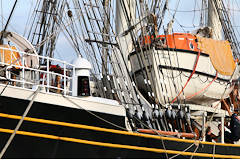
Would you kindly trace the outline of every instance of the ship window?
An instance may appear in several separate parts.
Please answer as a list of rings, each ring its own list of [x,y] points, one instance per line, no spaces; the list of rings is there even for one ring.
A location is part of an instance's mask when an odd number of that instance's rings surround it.
[[[189,44],[190,49],[194,50],[194,46],[191,41]]]
[[[78,76],[78,96],[90,96],[90,90],[89,77],[87,76]]]
[[[165,38],[161,38],[162,45],[163,44],[167,43],[166,42],[166,39]]]

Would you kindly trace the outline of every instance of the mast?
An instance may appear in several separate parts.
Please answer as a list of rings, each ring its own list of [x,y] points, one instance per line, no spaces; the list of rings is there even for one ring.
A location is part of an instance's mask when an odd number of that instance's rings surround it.
[[[238,39],[232,24],[231,20],[224,3],[223,0],[211,0],[212,4],[214,4],[217,9],[216,9],[218,17],[222,27],[224,38],[224,39],[229,41],[231,45],[232,51],[233,49],[233,54],[234,58],[238,58],[239,60],[240,54],[240,47],[238,41]]]
[[[110,14],[109,11],[109,1],[111,0],[103,0],[103,6],[106,13],[105,15],[103,12],[104,17],[103,20],[104,18],[103,35],[103,41],[107,41],[109,40],[109,36],[106,34],[108,34],[110,30],[109,29],[110,25],[108,21],[108,18]],[[109,66],[107,66],[108,52],[107,45],[105,44],[103,44],[102,55],[103,53],[103,60],[102,64],[103,62],[102,71],[104,75],[105,75],[107,71],[107,67]]]
[[[125,60],[127,59],[127,55],[131,52],[132,52],[134,45],[133,47],[132,40],[130,34],[122,35],[121,34],[130,30],[130,26],[134,25],[135,21],[136,5],[136,1],[134,0],[117,0],[116,3],[116,22],[115,20],[116,27],[116,31],[117,35],[120,35],[119,38],[120,47],[123,52]],[[132,24],[128,24],[131,23],[132,21]],[[126,13],[126,14],[124,13],[125,11]]]
[[[111,85],[112,84],[108,83],[108,75],[109,75],[108,71],[109,71],[108,65],[109,53],[108,44],[103,43],[102,46],[102,72],[103,78],[102,80],[105,85],[106,89],[106,98],[113,99],[113,95],[111,91]],[[109,5],[111,2],[111,0],[103,0],[103,9],[104,7],[103,16],[103,26],[102,33],[103,40],[104,42],[108,42],[110,38],[108,33],[110,32],[110,23],[109,25],[110,9]]]
[[[215,39],[220,40],[223,38],[222,33],[222,27],[221,23],[219,19],[218,13],[216,7],[217,4],[217,8],[221,8],[220,7],[219,1],[216,1],[216,6],[213,1],[214,0],[208,0],[208,23],[207,21],[208,26],[212,28],[213,37],[211,38]]]
[[[52,57],[55,55],[53,54],[56,44],[56,43],[59,33],[55,33],[51,38],[51,39],[43,43],[42,42],[44,41],[58,29],[59,25],[59,23],[62,23],[62,19],[64,6],[65,5],[64,1],[50,0],[52,1],[46,0],[44,0],[37,3],[35,9],[36,7],[36,9],[33,14],[32,24],[29,24],[32,26],[28,34],[28,40],[35,46],[37,51],[39,55]]]

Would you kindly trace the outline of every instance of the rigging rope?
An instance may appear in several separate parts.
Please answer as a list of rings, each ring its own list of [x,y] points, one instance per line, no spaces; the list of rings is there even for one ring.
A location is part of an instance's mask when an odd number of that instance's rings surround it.
[[[214,156],[216,151],[216,143],[214,141],[213,150],[213,158],[214,160]]]
[[[8,80],[8,82],[3,89],[0,94],[0,97],[2,95],[5,90],[8,86],[10,82],[10,80]]]
[[[196,61],[194,65],[193,72],[192,72],[184,86],[177,96],[172,100],[171,104],[172,104],[176,101],[178,97],[183,91],[187,85],[188,83],[191,79],[196,70],[196,69],[199,59],[201,53],[200,50],[200,48],[197,56]]]
[[[179,153],[173,156],[168,159],[173,159],[182,154],[180,154],[181,152],[185,152],[191,148],[195,143],[192,143],[191,145],[182,151],[180,152],[179,150]]]
[[[199,143],[196,143],[196,147],[190,158],[191,159],[192,159],[194,155],[197,151],[199,147]]]
[[[30,17],[34,16],[32,15],[34,14],[31,14],[33,6],[33,1],[30,2],[31,6],[29,10],[28,17],[26,22],[25,27],[23,34],[23,37],[25,35],[29,26]],[[37,4],[38,2],[40,0],[37,0]]]
[[[153,73],[149,71],[148,66],[146,60],[147,58],[148,63],[150,62],[149,58],[150,57],[145,55],[142,46],[141,48],[141,43],[138,36],[137,37],[136,33],[131,30],[130,32],[130,36],[132,40],[133,45],[134,43],[135,51],[137,51],[138,50],[136,46],[136,45],[140,46],[140,54],[136,54],[139,66],[143,69],[142,70],[141,70],[143,78],[147,81],[151,81],[153,77]],[[124,10],[125,17],[127,20],[128,27],[130,28],[132,23],[131,24],[131,20],[128,14],[128,9],[130,10],[130,8],[125,8],[128,6],[130,6],[130,4],[128,4],[126,5],[124,1],[121,1],[121,5],[123,10]],[[150,88],[150,92],[153,93],[155,94],[153,95],[157,95],[155,90],[156,88],[154,83],[153,83],[149,84],[150,83],[145,83],[145,86],[148,88]],[[141,33],[142,31],[141,38],[145,39],[144,38],[144,35],[148,34],[144,27],[144,22],[141,20],[139,24],[141,25]],[[136,10],[139,15],[141,15],[141,4],[140,4],[136,6]],[[150,51],[150,45],[147,45],[146,50],[146,52]],[[144,69],[145,67],[145,72],[144,72],[143,68]],[[152,88],[151,84],[154,86]],[[150,96],[149,96],[149,97],[153,98]],[[136,40],[137,38],[137,42]]]
[[[2,22],[2,30],[4,28],[4,24],[3,13],[3,0],[1,0],[1,10]]]
[[[214,79],[206,86],[199,91],[185,98],[187,99],[191,99],[193,97],[198,95],[208,88],[217,78],[218,76],[218,72],[216,72],[216,75]]]
[[[34,94],[32,99],[24,112],[21,119],[20,120],[17,125],[7,142],[2,150],[0,154],[0,158],[1,160],[3,156],[6,151],[11,143],[16,134],[16,133],[19,129],[21,126],[23,122],[25,117],[26,117],[32,106],[34,101],[37,96],[38,92],[39,94],[40,89],[39,85],[38,87]]]
[[[195,26],[194,22],[195,18],[196,14],[195,16],[195,11],[193,12],[192,24],[194,28]],[[195,0],[194,9],[194,10],[196,10],[196,6],[197,4],[196,0]]]
[[[122,127],[107,120],[99,116],[88,110],[87,110],[79,105],[79,104],[76,103],[67,97],[65,95],[61,94],[64,98],[79,108],[86,111],[87,112],[99,119],[113,126],[123,130],[127,130],[127,129]]]
[[[17,2],[17,0],[15,0],[15,2],[12,9],[6,24],[2,32],[0,39],[0,44],[4,43],[3,42],[4,32],[5,32],[7,28],[13,13],[13,12],[15,9]]]
[[[136,55],[138,59],[139,64],[143,69],[142,65],[146,66],[145,67],[146,72],[146,76],[143,71],[143,76],[145,76],[148,78],[143,78],[149,80],[151,78],[153,78],[152,72],[149,74],[148,68],[146,63],[145,58],[146,57],[149,63],[149,57],[144,55],[143,48],[142,49],[141,44],[137,35],[132,31],[130,31],[131,36],[133,43],[135,42],[135,44],[137,43],[140,47],[140,58],[139,56],[138,58],[139,54]],[[129,28],[131,26],[131,22],[129,18],[126,10],[128,9],[124,8],[128,5],[125,5],[121,4],[125,12],[125,14],[128,24]],[[144,31],[143,24],[142,20],[140,23],[142,32],[142,36],[143,36],[147,33],[145,32]],[[134,115],[134,119],[135,118],[146,127],[151,129],[152,130],[154,129],[144,123],[143,124],[140,119],[140,122]],[[137,9],[138,14],[141,15],[139,7],[141,5],[137,5],[136,9]],[[149,51],[150,51],[150,45],[148,44],[146,48],[146,52]],[[166,149],[163,141],[162,140],[163,148]],[[152,88],[152,86],[150,86],[151,92],[153,88],[154,90],[155,88],[156,87]],[[136,43],[135,40],[136,38],[137,40],[137,42]],[[168,158],[168,156],[166,153],[166,157]],[[141,64],[141,60],[143,61]],[[120,2],[124,3],[123,1]],[[137,50],[136,47],[135,49]]]
[[[178,55],[179,54],[177,50],[176,49],[176,41],[174,40],[175,52],[177,63],[178,68],[180,68],[180,65]],[[183,72],[179,70],[180,81],[179,85],[180,83],[181,87],[183,87],[182,84],[183,86],[182,74]],[[187,43],[189,43],[189,41],[186,34],[184,35],[185,39],[186,37]],[[184,98],[184,103],[186,106],[186,99]],[[186,97],[185,96],[185,94],[183,90],[183,97]],[[175,40],[175,38],[174,35],[175,36],[173,31],[173,37]],[[179,104],[179,101],[178,102]]]

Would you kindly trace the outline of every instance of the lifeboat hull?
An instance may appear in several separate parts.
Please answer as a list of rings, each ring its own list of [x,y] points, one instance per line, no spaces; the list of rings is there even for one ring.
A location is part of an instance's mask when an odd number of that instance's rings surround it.
[[[167,104],[173,102],[174,98],[177,97],[177,101],[194,104],[210,104],[221,99],[222,98],[226,98],[232,90],[233,88],[229,82],[233,79],[236,79],[238,74],[238,68],[237,66],[232,76],[222,75],[218,73],[216,78],[216,71],[212,64],[210,60],[209,55],[202,53],[200,54],[196,69],[191,79],[188,79],[192,73],[198,56],[198,52],[194,51],[182,50],[178,50],[156,49],[154,48],[149,51],[144,52],[145,56],[145,62],[150,72],[148,75],[151,75],[150,81],[152,90],[143,82],[146,82],[146,76],[144,77],[143,75],[147,75],[145,70],[144,64],[138,60],[137,56],[140,56],[135,53],[130,54],[130,59],[132,71],[135,77],[138,88],[146,94],[151,90],[152,92],[155,91],[156,95],[152,93],[159,100],[161,104]],[[179,94],[183,88],[183,92],[179,95]],[[187,86],[184,88],[185,84]]]

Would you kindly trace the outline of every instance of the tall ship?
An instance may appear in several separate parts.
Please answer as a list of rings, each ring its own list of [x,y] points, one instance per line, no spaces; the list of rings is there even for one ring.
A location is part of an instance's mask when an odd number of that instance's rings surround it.
[[[232,141],[226,134],[233,135],[228,128],[233,111],[240,110],[239,81],[239,68],[240,48],[238,40],[239,34],[235,23],[233,11],[239,12],[238,8],[231,9],[231,5],[238,6],[239,2],[230,2],[226,0],[193,0],[189,1],[149,0],[46,0],[32,1],[28,17],[21,18],[26,20],[26,26],[23,34],[11,29],[10,25],[16,18],[14,13],[21,2],[14,0],[8,15],[2,16],[2,28],[0,34],[0,158],[79,158],[162,158],[166,159],[179,158],[184,159],[191,158],[229,158],[240,159],[240,150],[239,135]],[[191,23],[187,22],[188,18],[187,13],[192,13]],[[190,28],[183,23],[191,24]],[[1,1],[2,8],[6,9]]]

